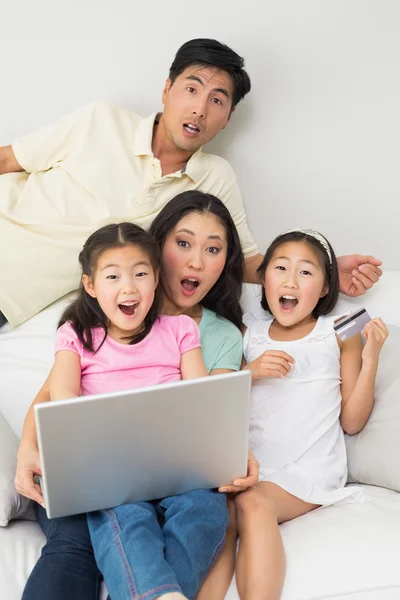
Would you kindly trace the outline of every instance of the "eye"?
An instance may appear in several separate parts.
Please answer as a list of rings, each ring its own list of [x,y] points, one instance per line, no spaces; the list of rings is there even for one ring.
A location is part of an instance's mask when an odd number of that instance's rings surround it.
[[[220,251],[220,249],[216,247],[209,247],[208,249],[207,247],[207,252],[214,254],[218,254]]]
[[[183,240],[180,240],[176,243],[178,243],[178,246],[180,246],[184,248],[189,248],[189,244],[188,242]]]
[[[306,270],[302,270],[301,273],[301,274],[308,275],[312,275],[312,274],[311,272]]]
[[[195,88],[194,88],[190,86],[189,85],[186,89],[189,93],[193,93],[195,92]]]
[[[284,271],[285,269],[286,268],[281,265],[277,265],[279,266],[274,267],[278,270]]]
[[[147,275],[149,273],[144,272],[140,272],[136,274],[135,277],[143,277]]]
[[[114,280],[118,278],[118,276],[114,275],[109,275],[105,278],[107,279]]]
[[[217,104],[221,105],[223,104],[221,99],[220,99],[216,97],[215,97],[211,99],[212,102]]]

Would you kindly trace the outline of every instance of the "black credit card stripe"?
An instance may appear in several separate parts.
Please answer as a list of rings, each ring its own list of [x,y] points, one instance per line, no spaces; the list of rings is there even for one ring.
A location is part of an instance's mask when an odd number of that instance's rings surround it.
[[[336,331],[340,329],[344,326],[360,316],[365,313],[366,313],[366,309],[364,308],[359,311],[353,314],[343,321],[342,321],[334,326],[334,330]]]

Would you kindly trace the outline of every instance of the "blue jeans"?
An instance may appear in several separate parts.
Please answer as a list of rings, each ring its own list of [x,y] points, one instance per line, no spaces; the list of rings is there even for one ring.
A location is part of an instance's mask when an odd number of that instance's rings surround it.
[[[225,534],[229,519],[225,495],[211,490],[196,490],[192,492],[151,502],[137,502],[102,511],[96,511],[88,514],[88,525],[97,563],[103,575],[112,600],[152,600],[168,592],[180,592],[190,599],[195,597],[205,576],[221,550],[225,541]]]
[[[37,504],[37,515],[41,526],[47,538],[47,542],[43,548],[41,555],[28,580],[21,600],[97,600],[99,596],[102,577],[96,564],[88,530],[86,514],[49,520],[44,509]]]

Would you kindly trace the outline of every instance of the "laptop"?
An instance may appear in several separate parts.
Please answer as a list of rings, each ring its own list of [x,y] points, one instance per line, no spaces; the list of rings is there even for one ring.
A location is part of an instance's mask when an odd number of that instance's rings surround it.
[[[131,502],[157,499],[203,488],[217,488],[247,474],[247,463],[251,375],[249,371],[231,373],[120,392],[80,397],[67,400],[42,403],[34,406],[42,471],[41,485],[48,518],[54,518],[104,509]]]

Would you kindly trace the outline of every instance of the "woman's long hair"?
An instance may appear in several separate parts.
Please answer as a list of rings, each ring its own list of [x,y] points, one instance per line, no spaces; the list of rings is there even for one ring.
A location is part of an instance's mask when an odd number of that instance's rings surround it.
[[[160,254],[157,245],[151,236],[140,227],[132,223],[124,222],[123,223],[106,225],[95,232],[89,237],[79,255],[79,260],[82,270],[82,274],[94,278],[97,262],[101,254],[108,249],[123,247],[129,245],[139,247],[141,251],[145,253],[149,259],[155,274],[158,274],[160,267]],[[100,306],[96,298],[92,298],[86,291],[81,280],[78,292],[78,296],[65,310],[59,322],[58,327],[69,321],[70,322],[84,348],[96,353],[105,341],[110,322]],[[159,294],[156,288],[154,301],[145,319],[141,330],[129,338],[129,344],[136,344],[147,336],[158,316],[159,310]],[[95,348],[91,329],[101,327],[105,333],[100,345]]]
[[[237,230],[229,211],[219,199],[212,195],[193,190],[184,192],[178,195],[170,201],[166,205],[154,220],[149,231],[162,252],[167,237],[182,218],[192,213],[211,214],[217,218],[225,230],[227,241],[227,259],[223,270],[218,280],[200,303],[207,308],[230,321],[240,329],[242,322],[242,310],[240,304],[244,267],[244,259]]]

